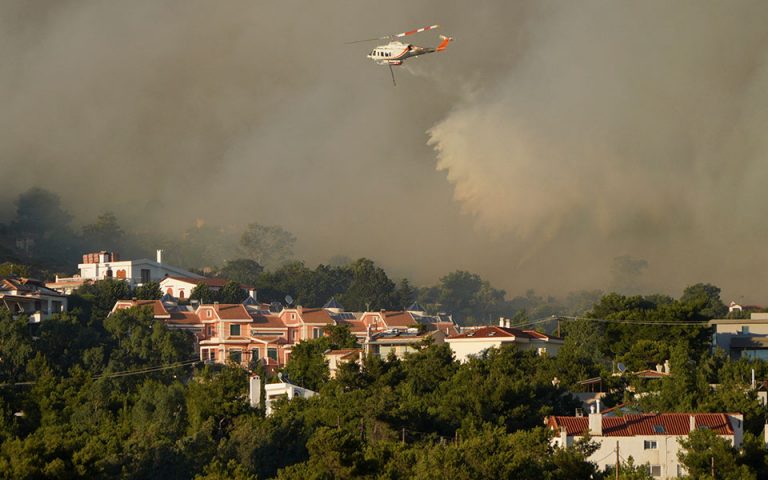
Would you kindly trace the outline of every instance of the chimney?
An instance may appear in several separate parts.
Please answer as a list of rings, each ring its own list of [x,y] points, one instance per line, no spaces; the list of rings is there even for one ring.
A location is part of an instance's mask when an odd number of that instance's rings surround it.
[[[251,288],[248,292],[250,298],[254,299],[252,300],[257,300],[257,296],[256,289]]]
[[[592,405],[588,420],[589,424],[589,433],[594,436],[602,436],[602,416],[599,412],[595,412],[594,406]]]
[[[214,309],[217,311],[219,311],[219,303],[218,301],[214,301],[213,303],[214,305]]]
[[[661,364],[656,364],[656,369],[657,373],[662,373],[663,371],[663,365]]]
[[[158,249],[156,252],[156,259],[157,263],[162,263],[162,255],[163,251],[162,249]]]
[[[507,328],[511,328],[511,320],[509,319],[505,319],[505,327]]]
[[[665,360],[664,365],[664,373],[669,374],[671,373],[671,369],[670,365],[669,360]]]
[[[689,417],[689,422],[690,432],[695,431],[696,427],[696,419],[694,414],[691,414]]]
[[[596,400],[596,413],[601,413],[601,405],[600,400],[598,397]]]
[[[505,321],[504,317],[499,317],[499,327],[504,327],[505,325]]]

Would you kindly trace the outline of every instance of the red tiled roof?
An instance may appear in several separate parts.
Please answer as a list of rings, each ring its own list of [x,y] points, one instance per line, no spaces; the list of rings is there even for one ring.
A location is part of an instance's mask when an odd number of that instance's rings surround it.
[[[345,325],[349,326],[350,332],[353,333],[357,332],[359,333],[363,333],[367,332],[367,328],[364,323],[360,320],[337,320],[338,325]]]
[[[445,333],[447,329],[447,335],[451,336],[455,336],[459,334],[458,330],[456,328],[455,324],[451,322],[439,322],[432,324],[435,328],[435,329]]]
[[[381,313],[385,324],[388,328],[397,327],[415,327],[418,323],[410,313],[406,311],[386,311]]]
[[[495,326],[488,326],[473,330],[451,337],[451,339],[476,338],[520,338],[529,339],[530,335],[521,330]]]
[[[613,417],[601,416],[603,436],[612,436],[688,435],[690,431],[690,416],[694,415],[697,428],[705,426],[719,435],[733,435],[734,431],[726,414],[720,413],[663,413],[659,414],[628,414],[621,417]],[[588,416],[577,417],[553,416],[548,419],[548,426],[557,431],[564,426],[569,436],[579,436],[589,430],[589,421]],[[656,425],[662,426],[664,431],[657,431]]]
[[[363,350],[358,348],[356,349],[345,349],[331,350],[325,353],[326,356],[339,356],[343,358],[352,354],[359,354]]]
[[[327,310],[320,308],[306,309],[306,308],[299,311],[302,320],[306,323],[315,324],[329,324],[331,325],[335,323],[333,319]]]
[[[219,304],[218,308],[214,308],[220,318],[224,320],[251,320],[251,316],[243,304]]]
[[[119,300],[116,304],[116,309],[123,309],[137,307],[143,307],[152,306],[153,314],[156,317],[169,318],[170,314],[163,304],[160,300]]]
[[[283,329],[287,328],[281,318],[277,315],[250,314],[253,321],[250,328],[270,328],[272,329],[276,328]]]
[[[551,336],[534,330],[523,329],[522,331],[530,336],[530,337],[545,340],[563,340],[560,338],[555,336]]]
[[[195,312],[185,311],[173,311],[169,314],[171,315],[168,323],[174,324],[193,325],[202,323],[201,319],[198,316]]]

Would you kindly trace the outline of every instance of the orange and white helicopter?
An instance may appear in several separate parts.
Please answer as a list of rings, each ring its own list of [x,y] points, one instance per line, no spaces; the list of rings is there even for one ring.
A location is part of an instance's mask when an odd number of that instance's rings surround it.
[[[442,35],[440,35],[441,43],[434,48],[417,46],[417,45],[403,43],[397,40],[389,42],[388,44],[375,47],[367,56],[379,65],[388,65],[392,76],[393,84],[396,85],[394,73],[391,66],[399,66],[407,59],[431,53],[444,51],[453,38]],[[349,42],[349,44],[373,41],[393,39],[412,35],[439,28],[438,24],[425,27],[397,34],[374,38]]]

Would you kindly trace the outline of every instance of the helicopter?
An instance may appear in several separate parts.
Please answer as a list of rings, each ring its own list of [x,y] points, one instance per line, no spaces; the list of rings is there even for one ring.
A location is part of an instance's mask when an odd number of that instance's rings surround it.
[[[391,67],[402,65],[405,60],[422,55],[444,51],[453,38],[448,36],[440,35],[441,43],[435,47],[425,47],[403,43],[397,40],[391,41],[388,44],[375,47],[367,56],[379,65],[388,65],[391,73],[393,84],[396,86],[394,71]],[[350,42],[346,42],[349,44],[383,40],[389,40],[408,36],[439,28],[439,25],[432,25],[401,33]]]

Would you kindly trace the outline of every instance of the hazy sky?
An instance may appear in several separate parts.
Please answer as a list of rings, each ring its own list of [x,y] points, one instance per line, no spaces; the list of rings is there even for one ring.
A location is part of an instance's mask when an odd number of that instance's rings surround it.
[[[165,229],[188,227],[197,218],[221,224],[281,224],[299,237],[299,254],[313,263],[338,254],[375,258],[392,272],[425,284],[454,269],[471,269],[516,295],[529,287],[546,294],[609,286],[611,259],[622,254],[647,260],[646,287],[678,294],[689,283],[703,281],[722,286],[725,298],[767,303],[768,225],[765,221],[768,138],[768,3],[763,1],[556,1],[418,2],[207,0],[49,0],[7,0],[0,4],[0,200],[8,201],[35,184],[56,191],[81,223],[109,209],[125,222]],[[386,67],[374,65],[365,55],[376,43],[347,45],[343,42],[401,31],[434,23],[456,39],[446,52],[416,59],[397,69],[398,85],[393,87]],[[413,38],[414,43],[429,46],[440,41],[432,31]]]

